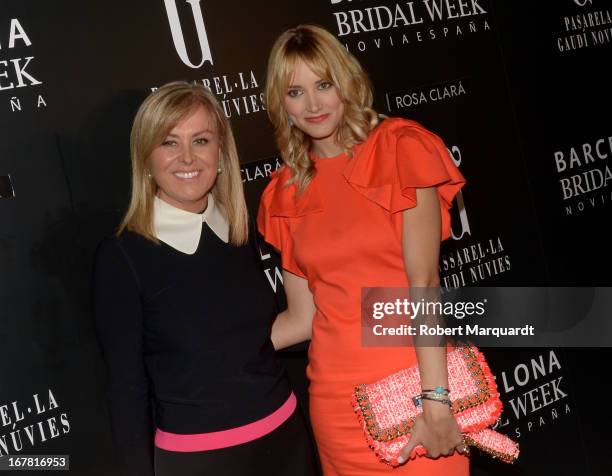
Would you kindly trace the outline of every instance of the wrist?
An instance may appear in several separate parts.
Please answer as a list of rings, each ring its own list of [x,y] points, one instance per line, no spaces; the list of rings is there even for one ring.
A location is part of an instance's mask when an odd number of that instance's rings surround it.
[[[440,420],[445,419],[452,416],[452,412],[450,406],[444,403],[438,401],[430,400],[422,400],[422,409],[423,417],[428,420]]]
[[[428,401],[434,402],[446,405],[450,408],[452,408],[452,402],[450,396],[449,389],[441,386],[434,389],[423,389],[420,394],[416,395],[412,398],[413,404],[417,407],[421,406],[423,402]]]

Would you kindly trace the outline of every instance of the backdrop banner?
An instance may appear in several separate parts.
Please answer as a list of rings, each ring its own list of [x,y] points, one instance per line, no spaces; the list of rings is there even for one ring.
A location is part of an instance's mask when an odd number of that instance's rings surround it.
[[[80,476],[114,475],[116,471],[105,395],[106,373],[94,332],[91,310],[91,276],[95,250],[102,238],[113,233],[127,207],[130,189],[129,129],[139,104],[154,88],[177,78],[203,84],[216,95],[235,132],[250,213],[254,215],[270,175],[283,165],[267,117],[263,92],[267,56],[277,35],[298,23],[315,23],[328,28],[368,71],[374,86],[376,109],[383,114],[414,119],[444,139],[450,155],[467,180],[452,209],[452,237],[441,245],[440,276],[444,289],[483,286],[525,286],[580,287],[611,286],[612,259],[609,235],[605,230],[612,211],[612,93],[606,68],[612,53],[612,0],[560,0],[553,2],[485,0],[269,0],[260,2],[235,0],[134,0],[80,1],[4,0],[0,1],[0,361],[0,461],[8,455],[69,455],[70,471]],[[610,360],[610,341],[605,348],[485,348],[504,404],[504,414],[495,427],[521,443],[521,457],[512,467],[472,452],[471,467],[474,475],[609,474],[609,462],[603,460],[612,442],[608,428],[612,422],[605,395],[594,397],[606,378],[601,364]],[[306,344],[281,352],[303,407],[307,413]],[[267,278],[282,307],[285,301],[278,255],[262,242],[261,257]],[[568,333],[580,323],[580,313],[565,313],[548,325]],[[567,302],[580,303],[581,293],[568,289]]]

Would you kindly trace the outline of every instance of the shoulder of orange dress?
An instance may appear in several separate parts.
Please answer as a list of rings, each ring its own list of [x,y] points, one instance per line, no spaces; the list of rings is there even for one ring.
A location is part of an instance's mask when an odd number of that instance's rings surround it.
[[[427,131],[428,129],[420,123],[414,120],[400,117],[389,117],[382,120],[375,130],[380,130],[381,132],[388,131],[394,131],[400,129],[404,129],[408,130],[412,129],[423,130]]]
[[[389,117],[381,121],[370,133],[366,142],[366,144],[378,141],[385,137],[390,139],[391,141],[396,140],[403,136],[409,136],[418,137],[424,133],[427,134],[431,132],[419,123],[413,120],[397,117]]]
[[[270,176],[270,180],[266,187],[264,191],[265,194],[278,193],[283,193],[286,188],[286,183],[291,177],[291,172],[289,168],[284,164],[273,172]]]
[[[291,171],[287,165],[283,164],[275,171],[271,174],[271,176],[272,180],[283,183],[291,177]]]

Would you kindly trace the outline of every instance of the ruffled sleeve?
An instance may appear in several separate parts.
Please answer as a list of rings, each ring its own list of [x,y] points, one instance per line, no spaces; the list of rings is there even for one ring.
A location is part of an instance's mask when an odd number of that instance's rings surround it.
[[[297,194],[295,185],[285,185],[290,175],[288,169],[284,167],[273,174],[270,182],[262,194],[257,219],[258,228],[265,240],[281,253],[282,261],[282,267],[288,271],[301,277],[306,278],[305,274],[296,261],[291,230],[291,219],[310,213],[322,211],[316,195],[311,193],[311,186],[302,194]]]
[[[416,188],[436,187],[441,207],[442,231],[442,241],[450,236],[451,228],[449,209],[455,196],[466,181],[453,162],[446,147],[440,138],[414,121],[396,118],[385,120],[374,130],[366,141],[355,148],[353,159],[349,161],[344,173],[346,180],[359,192],[391,213],[395,213],[417,206]]]

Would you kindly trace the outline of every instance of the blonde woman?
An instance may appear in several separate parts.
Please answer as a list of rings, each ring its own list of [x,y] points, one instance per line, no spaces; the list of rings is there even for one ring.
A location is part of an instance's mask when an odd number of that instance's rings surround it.
[[[131,135],[132,181],[132,201],[116,236],[103,242],[98,252],[94,284],[94,306],[97,332],[109,370],[109,404],[114,438],[123,475],[185,476],[210,474],[221,475],[313,475],[312,448],[285,374],[277,363],[270,339],[270,325],[276,313],[274,297],[259,266],[257,251],[251,240],[236,149],[230,125],[212,94],[200,86],[176,81],[159,88],[144,101],[135,118]]]
[[[309,338],[310,414],[325,476],[360,476],[384,474],[437,475],[467,475],[468,463],[458,428],[447,402],[425,400],[409,444],[402,451],[401,460],[407,464],[396,469],[379,462],[368,446],[349,402],[355,385],[377,380],[418,362],[423,389],[448,388],[445,347],[401,347],[369,348],[361,346],[361,288],[366,287],[398,287],[433,288],[439,285],[438,265],[440,241],[450,235],[449,207],[453,198],[465,181],[451,160],[441,139],[415,122],[397,118],[381,120],[372,107],[372,94],[368,77],[354,57],[331,34],[318,26],[304,25],[285,31],[275,42],[269,58],[266,87],[267,108],[285,164],[263,193],[258,222],[265,239],[282,252],[284,282],[289,308],[275,321],[271,338],[278,349]],[[414,457],[415,446],[423,445],[429,457]]]

